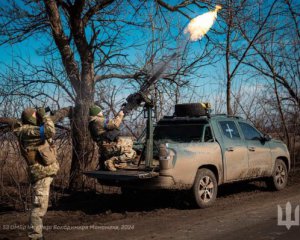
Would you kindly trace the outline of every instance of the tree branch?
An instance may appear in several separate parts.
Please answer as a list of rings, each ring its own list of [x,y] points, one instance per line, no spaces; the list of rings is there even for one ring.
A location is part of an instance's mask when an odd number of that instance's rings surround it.
[[[69,44],[68,38],[66,36],[63,30],[58,7],[55,1],[53,0],[44,0],[45,5],[51,28],[53,37],[61,55],[63,63],[69,78],[76,92],[78,92],[79,91],[77,82],[80,80],[79,70],[76,61],[75,61],[73,52]]]
[[[86,26],[88,22],[91,18],[94,15],[98,12],[106,7],[115,1],[116,0],[101,0],[103,1],[98,1],[99,3],[90,8],[85,14],[82,20],[83,21],[83,25]]]
[[[125,79],[135,78],[136,74],[109,74],[107,75],[101,75],[95,76],[94,80],[95,82],[99,82],[103,80],[112,78]]]
[[[188,5],[192,4],[193,2],[194,1],[186,0],[175,6],[172,6],[168,4],[164,1],[160,0],[155,0],[159,5],[172,12],[176,12],[176,11],[178,12],[190,20],[192,18],[187,15],[187,14],[180,10],[180,8],[186,7]]]

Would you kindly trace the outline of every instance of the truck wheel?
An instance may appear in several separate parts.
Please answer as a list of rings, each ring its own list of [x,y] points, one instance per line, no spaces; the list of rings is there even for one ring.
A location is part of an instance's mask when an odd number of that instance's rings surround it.
[[[198,207],[202,208],[206,208],[211,206],[215,200],[216,199],[218,187],[215,175],[214,174],[211,170],[203,168],[198,170],[193,187],[193,193],[195,201]]]
[[[277,159],[275,163],[275,168],[273,174],[271,178],[267,180],[267,183],[270,189],[278,191],[282,190],[287,184],[288,178],[288,174],[287,167],[283,160],[279,159]]]
[[[191,103],[187,104],[176,104],[175,107],[175,111],[174,115],[179,116],[177,117],[192,116],[201,116],[206,115],[206,111],[200,103]]]

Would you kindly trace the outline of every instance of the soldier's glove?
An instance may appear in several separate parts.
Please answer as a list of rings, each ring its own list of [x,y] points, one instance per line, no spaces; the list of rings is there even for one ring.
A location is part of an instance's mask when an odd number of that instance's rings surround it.
[[[52,113],[51,109],[48,105],[45,109],[46,114],[48,112],[50,112],[50,115]]]
[[[120,118],[124,117],[124,113],[122,109],[118,114],[118,116],[122,117]]]

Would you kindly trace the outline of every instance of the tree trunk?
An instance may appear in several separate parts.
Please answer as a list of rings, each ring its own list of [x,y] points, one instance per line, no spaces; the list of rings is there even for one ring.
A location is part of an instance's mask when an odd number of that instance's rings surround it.
[[[231,77],[227,78],[227,84],[226,93],[226,97],[227,113],[229,115],[233,115],[233,112],[231,106],[231,78],[229,78]]]
[[[83,175],[83,171],[87,170],[92,163],[93,145],[92,139],[91,139],[88,127],[89,108],[93,103],[94,95],[93,72],[93,64],[91,64],[88,71],[83,69],[81,78],[82,77],[83,82],[78,83],[82,86],[79,86],[80,92],[77,94],[75,106],[72,117],[71,127],[72,141],[73,146],[72,159],[70,174],[69,189],[74,190],[83,189],[85,184],[85,176]]]
[[[227,82],[226,89],[226,98],[227,114],[229,115],[233,115],[233,112],[231,106],[231,85],[233,74],[230,73],[230,64],[231,44],[231,30],[233,19],[233,15],[232,17],[231,10],[232,2],[229,0],[228,3],[229,8],[227,18],[227,25],[226,44],[226,78]]]
[[[290,150],[290,137],[287,126],[285,120],[284,114],[282,108],[280,98],[278,93],[278,89],[277,85],[276,78],[274,71],[273,72],[274,90],[276,98],[277,104],[278,109],[281,120],[284,133],[285,141],[286,139],[286,144],[289,150]]]

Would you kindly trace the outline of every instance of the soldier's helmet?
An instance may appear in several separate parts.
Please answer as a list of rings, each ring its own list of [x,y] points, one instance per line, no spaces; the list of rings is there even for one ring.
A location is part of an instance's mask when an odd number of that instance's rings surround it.
[[[37,121],[36,117],[33,116],[33,114],[37,111],[33,108],[26,108],[22,113],[21,120],[22,118],[22,123],[25,124],[37,125]]]
[[[97,106],[98,105],[94,105],[90,107],[89,110],[89,115],[92,116],[97,116],[101,111],[102,113],[102,111],[101,107]]]

